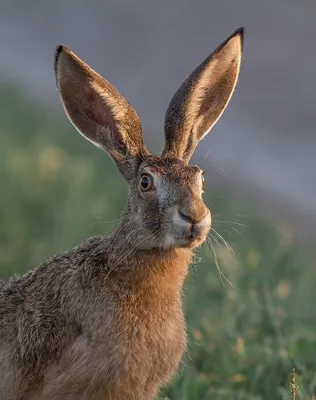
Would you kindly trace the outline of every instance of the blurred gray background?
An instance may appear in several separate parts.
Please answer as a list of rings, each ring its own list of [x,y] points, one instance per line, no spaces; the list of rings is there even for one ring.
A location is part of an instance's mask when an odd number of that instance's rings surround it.
[[[34,0],[27,1],[0,1],[0,43],[1,53],[0,72],[1,80],[10,80],[26,90],[30,99],[42,102],[55,112],[63,112],[56,93],[52,64],[54,48],[60,43],[67,45],[120,90],[136,108],[142,120],[147,144],[151,150],[162,148],[164,113],[173,94],[184,77],[236,28],[242,26],[246,27],[244,54],[239,83],[229,106],[212,132],[200,146],[195,158],[210,172],[208,182],[228,188],[230,196],[255,200],[256,210],[277,223],[279,218],[290,219],[298,236],[305,238],[316,232],[316,134],[315,130],[316,90],[315,68],[316,62],[316,2],[311,0],[248,1],[244,0],[201,1],[163,0],[157,2],[119,0],[113,3],[97,0],[90,2],[80,0],[45,2]]]

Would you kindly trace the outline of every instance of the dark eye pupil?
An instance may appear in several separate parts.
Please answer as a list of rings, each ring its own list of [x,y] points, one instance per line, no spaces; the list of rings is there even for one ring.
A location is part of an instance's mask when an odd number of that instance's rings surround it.
[[[149,184],[149,180],[148,177],[143,177],[141,180],[141,186],[145,189],[147,188]]]

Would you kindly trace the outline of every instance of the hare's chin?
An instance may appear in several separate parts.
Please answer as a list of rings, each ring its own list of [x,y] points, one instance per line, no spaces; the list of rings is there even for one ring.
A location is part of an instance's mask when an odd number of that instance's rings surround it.
[[[167,234],[163,243],[163,248],[194,248],[200,245],[205,241],[207,235],[203,235],[198,237],[185,237],[177,238],[170,234]]]
[[[203,243],[204,239],[199,239],[193,238],[195,239],[189,240],[186,239],[182,242],[184,243],[180,246],[178,247],[185,248],[191,248],[193,249],[197,247]]]
[[[206,235],[200,235],[202,236],[195,237],[191,237],[185,238],[185,240],[187,243],[185,247],[191,247],[193,248],[198,246],[202,244],[206,239]]]

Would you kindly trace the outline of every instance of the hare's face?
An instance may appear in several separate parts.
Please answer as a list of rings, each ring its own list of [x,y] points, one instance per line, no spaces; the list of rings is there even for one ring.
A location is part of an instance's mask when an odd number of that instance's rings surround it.
[[[202,198],[204,180],[201,169],[197,166],[188,166],[177,158],[148,156],[141,164],[138,170],[137,178],[131,193],[129,208],[137,221],[137,225],[142,232],[142,237],[146,231],[148,238],[147,246],[168,248],[175,247],[196,247],[204,241],[211,225],[211,215]]]
[[[130,196],[128,202],[128,213],[126,223],[132,223],[130,235],[134,241],[132,246],[140,248],[163,247],[194,247],[203,242],[210,228],[211,220],[210,212],[202,200],[203,186],[202,170],[198,167],[189,165],[190,159],[197,145],[206,135],[221,116],[231,97],[237,82],[242,54],[243,32],[242,28],[235,32],[198,66],[183,82],[173,97],[166,112],[165,123],[165,145],[161,157],[152,156],[144,146],[141,124],[136,111],[116,89],[65,46],[58,46],[55,58],[55,69],[57,85],[67,116],[80,133],[95,145],[109,153],[130,187]]]

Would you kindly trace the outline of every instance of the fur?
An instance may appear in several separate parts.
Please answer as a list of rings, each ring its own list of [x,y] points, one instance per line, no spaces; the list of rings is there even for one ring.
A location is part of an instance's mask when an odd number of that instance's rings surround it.
[[[178,367],[186,347],[186,332],[182,304],[183,284],[196,249],[205,239],[211,225],[211,214],[202,199],[203,187],[202,171],[199,167],[188,165],[188,161],[196,145],[220,116],[227,104],[236,84],[241,56],[242,30],[238,30],[230,37],[187,78],[171,102],[166,117],[166,145],[162,156],[151,155],[144,146],[140,121],[135,110],[117,90],[65,46],[59,46],[54,57],[57,87],[68,118],[82,135],[94,144],[109,153],[129,186],[129,196],[118,227],[108,236],[94,237],[65,253],[54,257],[22,276],[16,276],[0,284],[0,400],[7,400],[106,400],[150,400],[157,396],[161,387],[171,379]],[[144,187],[141,180],[146,177]]]

